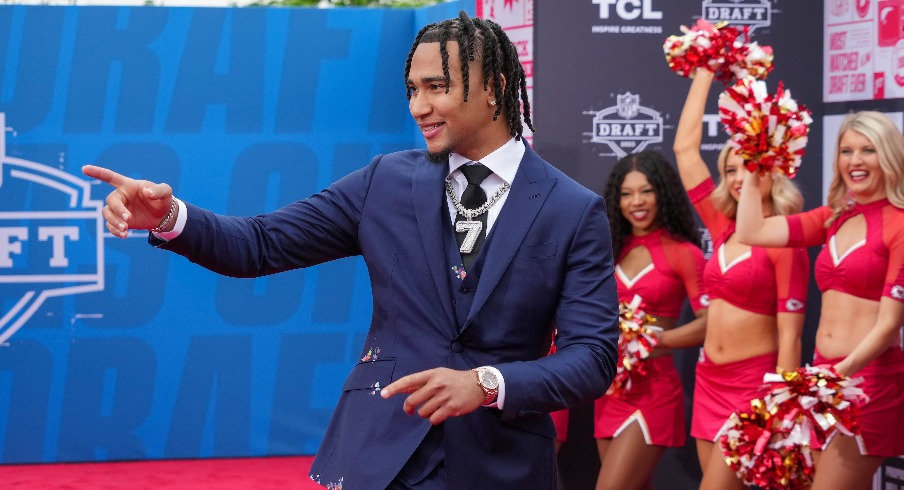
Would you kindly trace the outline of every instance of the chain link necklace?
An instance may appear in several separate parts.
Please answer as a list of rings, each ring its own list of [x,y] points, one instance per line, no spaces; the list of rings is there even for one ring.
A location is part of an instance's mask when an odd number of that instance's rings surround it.
[[[451,175],[445,179],[446,192],[457,212],[467,218],[467,221],[456,221],[456,233],[468,232],[460,247],[460,253],[465,254],[471,253],[482,229],[483,223],[472,219],[488,211],[509,190],[510,186],[508,182],[503,181],[503,185],[495,192],[491,198],[478,208],[472,209],[465,208],[461,203],[455,193],[451,181]]]

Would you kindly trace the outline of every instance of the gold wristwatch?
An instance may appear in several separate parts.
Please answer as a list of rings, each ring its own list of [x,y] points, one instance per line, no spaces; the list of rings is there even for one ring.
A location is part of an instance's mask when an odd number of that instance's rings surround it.
[[[483,405],[489,405],[496,401],[498,395],[499,381],[494,371],[486,368],[485,366],[471,369],[477,373],[478,385],[483,391],[485,395]]]

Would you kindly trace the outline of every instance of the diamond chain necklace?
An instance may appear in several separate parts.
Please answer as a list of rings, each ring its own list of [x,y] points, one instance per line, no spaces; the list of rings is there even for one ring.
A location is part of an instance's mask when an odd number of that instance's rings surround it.
[[[469,209],[464,207],[456,196],[451,181],[451,175],[445,179],[445,185],[448,197],[449,197],[458,213],[462,214],[469,220],[484,213],[494,205],[510,188],[510,183],[503,181],[502,185],[494,194],[490,199],[481,206],[475,209]]]

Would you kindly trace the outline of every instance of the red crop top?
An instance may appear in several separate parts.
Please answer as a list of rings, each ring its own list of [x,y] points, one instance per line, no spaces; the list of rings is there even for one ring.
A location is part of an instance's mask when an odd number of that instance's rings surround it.
[[[787,217],[789,229],[789,244],[809,246],[825,244],[818,256],[815,265],[816,281],[821,291],[835,290],[862,298],[877,301],[884,295],[904,303],[904,271],[901,266],[904,261],[904,210],[895,207],[886,199],[863,205],[855,204],[853,208],[845,211],[827,228],[823,225],[833,211],[827,206]],[[840,256],[834,245],[836,233],[843,223],[861,213],[866,221],[866,237]]]
[[[692,244],[678,239],[660,229],[642,237],[632,235],[622,248],[618,263],[632,250],[640,246],[646,247],[653,262],[632,278],[628,278],[620,266],[616,265],[617,290],[620,300],[630,302],[636,293],[642,298],[645,310],[649,315],[670,318],[679,318],[685,298],[689,298],[691,307],[695,311],[705,307],[701,302],[703,296],[702,287],[703,268],[705,261],[702,251]]]
[[[805,249],[799,246],[795,248],[776,248],[754,247],[748,252],[728,263],[724,256],[724,244],[735,231],[735,221],[728,218],[713,206],[711,195],[716,186],[711,179],[707,179],[695,188],[688,191],[691,201],[713,238],[713,254],[707,262],[704,271],[704,286],[710,300],[721,299],[739,308],[759,314],[772,315],[781,312],[803,313],[805,308],[809,273],[809,258]]]

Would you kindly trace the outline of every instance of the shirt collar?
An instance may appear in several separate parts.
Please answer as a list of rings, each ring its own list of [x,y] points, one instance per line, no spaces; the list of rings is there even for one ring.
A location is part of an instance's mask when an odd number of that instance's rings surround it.
[[[510,183],[513,181],[525,152],[524,142],[511,138],[507,143],[492,152],[480,160],[480,163],[484,165],[504,181]],[[472,161],[458,154],[452,153],[449,159],[449,171],[447,176],[450,175],[460,167]]]

